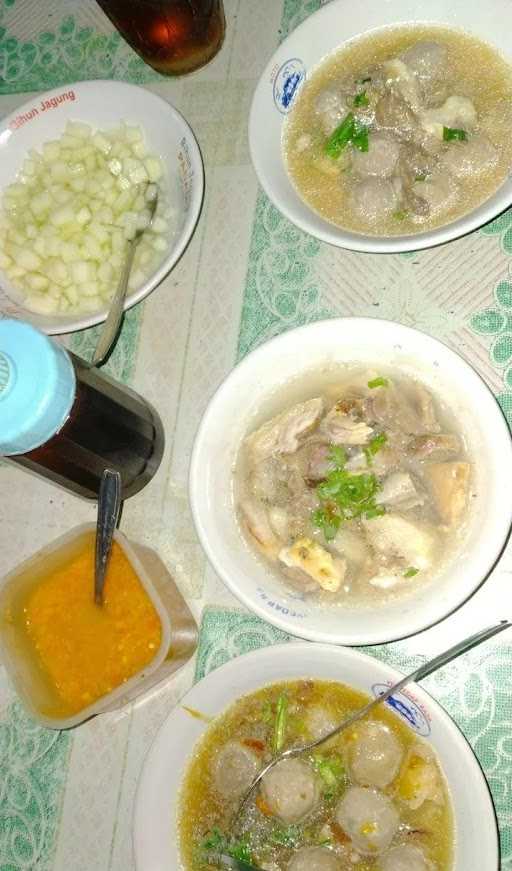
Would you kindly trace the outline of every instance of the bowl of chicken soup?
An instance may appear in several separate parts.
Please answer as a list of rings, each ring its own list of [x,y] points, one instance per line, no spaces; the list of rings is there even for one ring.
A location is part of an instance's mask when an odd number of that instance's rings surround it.
[[[393,668],[355,651],[329,646],[294,643],[258,650],[221,666],[198,683],[166,719],[145,761],[135,802],[134,843],[137,871],[159,871],[178,867],[188,871],[219,867],[218,854],[227,854],[258,867],[286,871],[348,871],[353,868],[375,871],[497,871],[499,859],[496,823],[488,786],[470,747],[450,718],[428,694],[416,685],[398,694],[353,727],[310,753],[280,762],[263,779],[236,828],[232,824],[244,794],[256,774],[277,752],[317,739],[401,677]]]
[[[509,431],[497,402],[478,374],[459,355],[428,335],[393,322],[362,318],[324,320],[283,334],[254,350],[232,371],[211,400],[198,429],[190,469],[190,498],[195,526],[208,560],[230,590],[252,611],[287,632],[311,640],[350,645],[386,642],[418,632],[450,614],[476,590],[492,569],[506,541],[511,522],[512,448]]]
[[[512,24],[512,8],[503,0],[495,0],[483,7],[461,1],[434,0],[428,4],[405,0],[380,5],[364,0],[355,7],[346,0],[333,0],[303,22],[278,48],[261,76],[254,95],[249,122],[249,140],[253,163],[261,185],[276,207],[297,226],[316,237],[337,246],[360,251],[395,252],[427,248],[461,236],[491,220],[512,203],[512,145],[508,134],[512,120],[512,49],[506,35]]]

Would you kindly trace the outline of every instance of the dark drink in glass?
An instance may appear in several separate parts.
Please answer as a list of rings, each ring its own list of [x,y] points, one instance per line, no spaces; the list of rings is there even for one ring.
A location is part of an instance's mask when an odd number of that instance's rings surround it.
[[[225,20],[222,0],[96,0],[121,34],[144,61],[161,73],[169,75],[178,75],[191,72],[205,65],[217,54],[223,42],[225,31]]]

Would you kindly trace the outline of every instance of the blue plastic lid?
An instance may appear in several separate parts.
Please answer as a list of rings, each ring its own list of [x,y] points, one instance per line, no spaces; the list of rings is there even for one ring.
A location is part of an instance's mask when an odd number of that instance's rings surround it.
[[[65,349],[27,323],[11,319],[0,319],[0,455],[8,456],[24,453],[42,445],[60,430],[68,416],[74,400],[76,379],[72,362]]]

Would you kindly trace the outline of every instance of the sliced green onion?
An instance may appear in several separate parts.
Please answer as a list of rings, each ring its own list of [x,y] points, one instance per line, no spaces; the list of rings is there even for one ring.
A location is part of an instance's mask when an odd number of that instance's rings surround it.
[[[275,826],[270,833],[269,838],[270,842],[276,845],[291,848],[298,847],[302,841],[302,834],[300,828],[294,824],[286,827],[282,826]]]
[[[347,461],[347,456],[346,452],[343,447],[336,445],[331,445],[329,450],[328,459],[335,464],[338,469],[343,469]]]
[[[463,141],[467,139],[467,132],[462,129],[443,126],[443,141]]]
[[[419,573],[419,569],[411,566],[407,568],[403,574],[403,577],[408,578],[409,578],[413,577]]]
[[[389,387],[389,379],[382,377],[378,377],[371,380],[367,383],[368,388],[373,389],[379,387]]]
[[[408,214],[406,210],[398,210],[393,213],[393,218],[398,221],[402,221],[405,220]]]
[[[341,758],[337,756],[325,757],[320,754],[313,754],[313,764],[316,770],[328,788],[332,789],[337,787],[343,779],[345,774],[345,769]]]
[[[282,748],[285,742],[287,721],[288,705],[288,698],[283,692],[278,698],[276,706],[276,713],[272,746],[274,754],[277,754]]]
[[[363,125],[358,125],[357,122],[354,122],[354,133],[351,140],[353,146],[357,148],[362,152],[368,152],[369,148],[368,128]]]
[[[369,105],[369,99],[365,90],[357,94],[354,98],[353,103],[354,107],[365,107]]]
[[[349,143],[354,133],[354,114],[349,112],[342,122],[333,132],[325,144],[325,151],[332,159],[337,159]]]
[[[418,182],[422,182],[426,180],[427,178],[427,174],[419,174],[415,176],[415,181]]]
[[[367,461],[368,465],[372,466],[373,456],[378,453],[387,442],[388,440],[387,436],[384,432],[373,437],[370,441],[368,445],[364,447],[364,451]]]

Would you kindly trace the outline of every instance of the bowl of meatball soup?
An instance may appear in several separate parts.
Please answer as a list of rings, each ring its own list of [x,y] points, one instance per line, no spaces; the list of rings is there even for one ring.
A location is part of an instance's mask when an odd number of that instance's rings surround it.
[[[253,351],[233,370],[214,395],[199,426],[191,461],[189,485],[193,518],[203,548],[217,574],[246,607],[288,633],[315,641],[350,645],[382,643],[410,635],[440,621],[471,596],[489,574],[506,541],[512,519],[512,444],[507,424],[493,395],[469,364],[440,342],[414,329],[378,319],[344,318],[317,322],[280,335]]]
[[[297,226],[314,236],[339,247],[372,252],[398,252],[426,248],[454,239],[488,222],[512,203],[512,145],[509,135],[512,119],[512,49],[506,35],[512,24],[512,7],[503,0],[492,0],[485,7],[460,1],[434,0],[427,4],[404,0],[382,5],[365,0],[355,6],[346,0],[335,0],[311,16],[282,43],[263,72],[253,98],[249,126],[250,153],[261,185],[276,207]]]
[[[217,669],[195,686],[165,721],[147,757],[137,791],[134,830],[137,871],[166,871],[170,868],[197,871],[220,867],[220,854],[267,870],[283,871],[498,871],[498,838],[491,797],[484,776],[466,740],[447,714],[425,691],[415,685],[313,752],[280,762],[263,779],[234,826],[240,802],[256,773],[280,751],[320,737],[400,677],[392,668],[356,651],[324,645],[293,643],[252,652]]]

